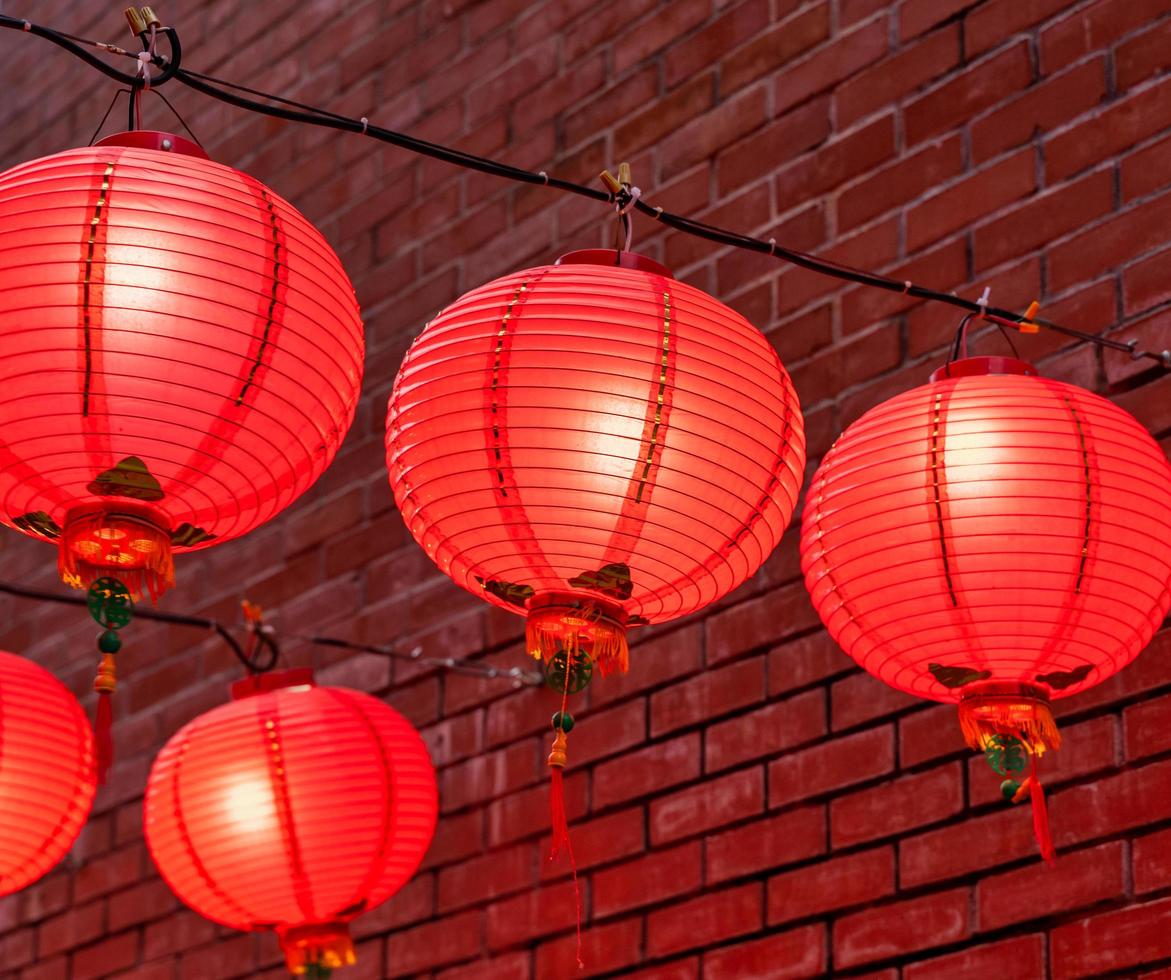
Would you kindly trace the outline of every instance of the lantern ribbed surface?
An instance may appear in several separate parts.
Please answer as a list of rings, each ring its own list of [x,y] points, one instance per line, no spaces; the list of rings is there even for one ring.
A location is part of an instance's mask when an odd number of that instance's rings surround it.
[[[441,312],[414,342],[397,377],[386,420],[388,465],[397,503],[412,534],[443,571],[464,588],[516,613],[575,596],[606,601],[606,613],[630,624],[665,621],[701,608],[729,592],[754,572],[774,548],[793,513],[804,466],[803,426],[797,396],[776,353],[761,333],[736,312],[648,260],[623,252],[621,268],[610,250],[573,253],[556,265],[523,270],[475,289]]]
[[[74,843],[91,810],[97,784],[92,730],[77,699],[49,672],[37,664],[11,653],[0,652],[0,895],[12,894],[37,880],[59,863]]]
[[[148,847],[164,879],[185,903],[207,918],[240,930],[276,929],[288,945],[288,936],[344,932],[347,921],[385,901],[411,878],[430,843],[438,813],[435,774],[421,737],[399,713],[369,695],[347,689],[313,686],[305,671],[263,677],[256,690],[193,720],[171,738],[153,764],[145,797],[145,830]],[[265,691],[260,686],[288,684]]]
[[[1135,659],[1171,607],[1171,468],[1163,451],[1135,418],[1106,399],[1073,385],[1039,377],[1021,361],[975,358],[953,364],[930,383],[897,396],[867,413],[840,436],[813,478],[803,513],[802,552],[807,585],[823,622],[846,653],[887,684],[921,697],[954,702],[975,692],[1001,697],[1019,691],[1041,700],[1072,695],[1107,678]]]
[[[212,162],[187,141],[163,134],[131,133],[26,163],[0,174],[0,521],[43,539],[56,540],[72,515],[96,510],[125,512],[159,526],[179,552],[240,536],[281,511],[309,487],[329,464],[352,419],[362,374],[363,330],[354,293],[336,255],[313,225],[279,196],[246,173]],[[112,565],[132,562],[129,550]],[[159,547],[146,536],[140,549]]]

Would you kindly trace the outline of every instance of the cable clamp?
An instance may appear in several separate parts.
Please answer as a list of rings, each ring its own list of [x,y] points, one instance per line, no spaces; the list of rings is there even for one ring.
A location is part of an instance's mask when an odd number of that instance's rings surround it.
[[[777,239],[773,238],[768,239],[769,249],[769,255],[775,257],[776,253],[776,240]]]
[[[547,186],[549,182],[549,178],[547,172],[542,170],[538,172],[538,176],[542,178],[544,184]]]
[[[912,281],[908,280],[905,280],[904,283],[903,295],[909,295],[911,289],[913,285]]]
[[[626,203],[618,208],[619,214],[624,216],[635,206],[641,195],[641,190],[636,186],[627,189],[628,199]]]
[[[32,26],[31,22],[27,20],[22,20],[23,32],[31,32]]]
[[[369,122],[367,117],[363,116],[360,120],[362,125],[361,134],[364,135],[368,135],[368,128]]]
[[[148,90],[150,89],[151,79],[149,69],[152,59],[152,55],[150,51],[142,51],[137,54],[138,66],[137,74],[141,74],[143,81],[143,87]]]

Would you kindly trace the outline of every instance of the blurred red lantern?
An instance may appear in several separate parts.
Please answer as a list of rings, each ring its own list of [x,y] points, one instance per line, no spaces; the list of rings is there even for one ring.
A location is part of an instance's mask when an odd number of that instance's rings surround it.
[[[0,896],[16,892],[42,877],[62,859],[74,843],[89,814],[96,791],[94,740],[90,726],[76,698],[51,674],[34,662],[8,652],[0,652]]]
[[[527,616],[529,651],[546,662],[565,650],[586,652],[602,673],[626,669],[626,626],[672,620],[712,603],[749,577],[772,551],[793,513],[805,463],[802,419],[795,392],[772,346],[745,318],[648,259],[630,253],[590,250],[568,254],[555,265],[510,274],[470,292],[440,313],[413,344],[396,379],[387,421],[388,465],[398,507],[416,540],[455,583],[503,608]]]
[[[1049,850],[1035,769],[1026,787],[1016,782],[1027,761],[1060,744],[1049,702],[1098,684],[1129,663],[1145,647],[1171,607],[1171,465],[1150,435],[1131,415],[1107,400],[1073,385],[1042,378],[1021,360],[970,357],[932,374],[931,382],[874,408],[847,429],[827,454],[812,481],[803,516],[802,553],[807,585],[822,620],[845,652],[881,681],[916,696],[958,704],[965,736],[1007,779],[1004,794],[1019,799],[1032,787],[1043,850]]]
[[[282,511],[317,479],[336,451],[352,419],[362,372],[363,330],[353,290],[335,254],[314,227],[290,205],[251,176],[213,162],[192,142],[161,133],[132,132],[23,164],[0,174],[0,503],[0,520],[35,537],[58,542],[62,577],[78,586],[109,573],[154,597],[172,583],[171,554],[238,537]]]
[[[436,778],[421,737],[402,716],[376,698],[347,689],[315,686],[309,670],[293,670],[242,681],[233,687],[233,701],[190,722],[167,743],[152,767],[145,796],[145,828],[148,847],[164,879],[179,897],[201,915],[238,930],[276,930],[293,973],[329,969],[355,962],[347,923],[385,901],[410,879],[430,843],[437,816]]]

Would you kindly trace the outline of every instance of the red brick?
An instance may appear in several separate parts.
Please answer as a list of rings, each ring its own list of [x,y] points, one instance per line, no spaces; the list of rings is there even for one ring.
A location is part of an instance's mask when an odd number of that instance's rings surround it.
[[[735,663],[720,669],[705,672],[692,679],[667,687],[653,694],[650,701],[650,732],[653,738],[716,717],[763,700],[765,693],[765,661],[763,656]]]
[[[1051,867],[1034,863],[1019,870],[983,878],[977,885],[978,920],[981,931],[991,931],[1020,922],[1046,917],[1087,907],[1121,897],[1126,893],[1126,854],[1120,841],[1077,852],[1065,853]]]
[[[657,11],[641,21],[631,25],[619,34],[612,50],[613,68],[615,74],[620,74],[673,42],[677,37],[704,22],[710,12],[710,4],[704,0],[681,0]]]
[[[770,697],[775,697],[814,683],[854,669],[854,662],[845,656],[826,632],[821,631],[790,641],[770,651],[768,657],[768,692]]]
[[[590,705],[594,707],[614,702],[644,691],[659,691],[672,681],[700,670],[702,662],[701,644],[702,640],[702,624],[696,623],[656,635],[642,642],[637,642],[637,633],[631,633],[630,669],[626,675],[608,677],[605,683],[590,687]]]
[[[836,739],[808,749],[786,755],[770,764],[768,775],[768,795],[770,807],[784,806],[794,801],[813,797],[882,776],[894,770],[894,750],[893,731],[890,726],[883,726]]]
[[[901,39],[910,39],[953,16],[970,4],[972,0],[907,0],[901,6],[899,12],[899,26]]]
[[[242,935],[219,940],[213,944],[185,953],[180,961],[179,977],[183,980],[200,980],[213,976],[218,978],[251,977],[255,975],[257,963],[257,944],[252,936]]]
[[[70,909],[41,923],[37,933],[37,948],[39,957],[49,957],[56,953],[83,945],[100,937],[104,930],[104,908],[102,902],[98,901]]]
[[[701,783],[669,796],[657,799],[650,806],[650,832],[652,844],[656,846],[684,837],[701,833],[761,813],[763,809],[763,771],[759,766]]]
[[[774,643],[786,636],[815,625],[818,621],[802,583],[796,583],[727,608],[709,617],[705,622],[707,662],[711,665],[746,651]]]
[[[627,116],[614,132],[614,145],[623,158],[662,138],[679,127],[712,107],[714,101],[712,76],[708,73],[694,78],[660,99],[642,111]]]
[[[1050,811],[1055,842],[1059,848],[1069,844],[1114,834],[1141,825],[1149,820],[1149,814],[1156,812],[1171,795],[1171,759],[1138,768],[1130,769],[1092,783],[1073,787],[1051,795]]]
[[[830,806],[831,841],[835,848],[897,834],[958,814],[964,807],[963,771],[959,764],[952,764],[907,776],[835,799]]]
[[[449,767],[443,771],[441,778],[441,804],[444,812],[455,810],[505,794],[535,782],[542,773],[538,765],[539,745],[535,739],[530,739],[499,750],[475,756],[463,763]]]
[[[396,932],[389,936],[386,945],[385,977],[402,976],[455,962],[478,954],[481,950],[481,912],[471,911],[455,916],[433,920],[413,928]]]
[[[977,271],[987,269],[1007,260],[1021,257],[1040,246],[1078,229],[1111,210],[1113,203],[1113,183],[1109,172],[1098,170],[1080,179],[1036,196],[1007,214],[976,228],[973,239],[975,267]]]
[[[954,23],[913,44],[897,50],[881,62],[855,74],[838,87],[835,93],[838,126],[847,127],[857,120],[886,106],[954,68],[960,61],[960,29]]]
[[[1135,893],[1143,894],[1171,886],[1171,830],[1164,830],[1137,838],[1132,843],[1132,873]]]
[[[812,864],[774,876],[768,880],[767,919],[769,924],[774,925],[865,904],[872,904],[895,893],[895,861],[893,848],[888,846]]]
[[[968,278],[969,252],[967,244],[961,240],[952,240],[919,255],[908,261],[885,271],[888,276],[898,281],[923,282],[938,290],[947,290]],[[853,287],[844,295],[842,302],[842,321],[844,332],[854,332],[863,330],[914,305],[919,301],[902,293]]]
[[[894,115],[886,114],[842,137],[828,141],[814,153],[805,155],[779,171],[775,180],[775,188],[779,208],[786,209],[794,203],[836,188],[857,175],[868,171],[894,155]]]
[[[903,767],[910,767],[958,753],[970,753],[959,724],[957,708],[953,705],[938,705],[900,718],[898,723],[899,739],[899,757]]]
[[[653,793],[676,784],[696,778],[699,774],[701,758],[700,740],[698,734],[692,733],[633,752],[595,768],[593,782],[595,807],[603,807]]]
[[[1171,898],[1102,914],[1058,927],[1052,931],[1050,939],[1050,965],[1054,980],[1062,980],[1149,964],[1171,957],[1171,931],[1167,927],[1168,917],[1171,913]]]
[[[839,228],[844,231],[863,223],[898,206],[917,199],[926,192],[941,185],[962,171],[962,141],[957,135],[927,145],[851,185],[838,197],[838,212]]]
[[[901,887],[908,888],[946,880],[1028,857],[1035,858],[1037,851],[1030,812],[1025,806],[1005,806],[989,814],[904,839],[899,844],[899,879]],[[1055,823],[1057,816],[1051,809],[1051,823]]]
[[[907,144],[912,145],[961,125],[981,111],[998,103],[1027,84],[1031,74],[1027,44],[1019,43],[967,68],[960,74],[909,103],[904,110]]]
[[[667,86],[672,87],[724,56],[742,43],[748,41],[765,29],[769,18],[768,3],[763,0],[747,0],[731,7],[698,31],[672,46],[664,54],[663,69]]]
[[[705,856],[706,880],[708,884],[720,883],[729,879],[806,860],[824,852],[826,847],[825,813],[823,807],[806,807],[777,816],[756,821],[735,829],[710,836],[705,840]]]
[[[466,965],[446,969],[435,975],[438,980],[531,980],[531,956],[527,950],[491,958],[482,958]],[[276,977],[272,980],[284,980]]]
[[[580,957],[585,966],[584,971],[578,969],[578,946],[576,934],[541,944],[537,950],[535,980],[557,980],[572,976],[584,977],[622,969],[640,962],[642,957],[642,922],[638,917],[619,922],[593,926],[582,929]],[[526,979],[529,975],[526,969],[523,975]],[[474,980],[480,980],[477,973]]]
[[[964,21],[965,49],[967,57],[974,57],[998,45],[1008,38],[1051,17],[1068,6],[1067,0],[990,0],[969,12]]]
[[[907,249],[912,252],[968,225],[1005,205],[1028,195],[1036,189],[1035,152],[1030,148],[1012,155],[965,179],[953,184],[936,194],[927,197],[907,211]]]
[[[813,690],[709,727],[705,734],[705,772],[711,773],[752,760],[779,753],[814,740],[826,733],[826,700],[823,690]]]
[[[503,851],[494,851],[481,857],[443,869],[438,876],[438,901],[436,909],[441,915],[464,906],[475,904],[531,886],[535,881],[536,856],[532,845],[523,845]]]
[[[886,716],[920,703],[917,699],[891,688],[867,673],[856,673],[833,684],[831,689],[832,723],[834,730],[845,729]]]
[[[1000,980],[1034,980],[1045,975],[1045,938],[1040,935],[1031,935],[968,948],[953,953],[908,965],[904,971],[904,980],[984,980],[993,976]]]
[[[1129,39],[1118,47],[1115,53],[1115,65],[1116,79],[1120,88],[1125,90],[1148,78],[1165,70],[1166,64],[1164,56],[1171,33],[1171,21],[1165,20]]]
[[[1161,231],[1171,214],[1171,192],[1124,212],[1075,236],[1050,250],[1050,262],[1051,288],[1058,290],[1066,288],[1089,277],[1086,273],[1089,263],[1084,251],[1092,241],[1095,274],[1124,263],[1130,258],[1164,242],[1165,238]]]
[[[76,952],[72,958],[71,980],[95,980],[131,966],[137,961],[140,937],[136,932],[128,932],[105,940]],[[189,975],[184,975],[181,980],[189,980]],[[229,974],[217,974],[226,978]]]
[[[824,975],[826,967],[825,925],[815,924],[708,952],[703,957],[704,980],[740,980],[750,977],[760,980],[796,980]]]
[[[787,66],[778,73],[773,84],[773,101],[777,111],[797,104],[831,87],[881,58],[889,50],[889,32],[885,18],[876,18],[846,33],[840,34],[810,57],[794,65]]]
[[[1055,182],[1082,171],[1164,129],[1171,123],[1171,78],[1116,102],[1077,126],[1064,130],[1045,141],[1046,177],[1048,182]]]
[[[779,24],[772,31],[759,35],[739,50],[722,61],[720,65],[720,82],[722,91],[731,92],[795,59],[798,55],[828,38],[830,27],[829,3],[822,2]]]
[[[755,931],[762,926],[762,887],[755,883],[710,894],[651,913],[647,918],[647,951],[650,956],[657,957],[716,943]]]
[[[595,916],[605,917],[699,890],[702,880],[700,843],[696,841],[676,847],[651,853],[635,861],[595,873],[592,880],[593,911]]]
[[[1072,62],[1097,49],[1108,47],[1115,39],[1160,16],[1166,12],[1165,0],[1099,0],[1076,11],[1043,31],[1040,40],[1041,67],[1047,74]]]
[[[760,128],[769,118],[764,87],[757,86],[722,102],[709,112],[695,117],[664,138],[656,147],[661,177],[665,179],[683,172],[699,161],[707,159],[732,142]]]
[[[1105,96],[1105,58],[1095,58],[1030,88],[974,121],[971,127],[973,155],[979,163],[1007,149],[1033,139],[1038,134],[1050,131],[1097,105]]]
[[[645,699],[636,699],[604,711],[583,713],[574,727],[572,743],[572,760],[574,765],[580,765],[613,755],[645,741],[647,730],[647,713]]]
[[[642,807],[634,807],[588,821],[575,821],[571,827],[576,864],[579,870],[612,862],[621,858],[640,853],[645,849],[645,815]],[[568,871],[562,863],[541,859],[541,878],[565,875]],[[539,852],[542,856],[549,854],[551,838],[547,837],[541,841]]]
[[[489,806],[487,816],[487,841],[490,846],[495,847],[546,831],[549,811],[549,785],[547,779],[532,788],[493,801]],[[588,773],[581,770],[573,770],[572,765],[563,782],[566,816],[572,825],[587,812]]]
[[[963,940],[970,935],[969,916],[969,894],[966,888],[900,902],[852,914],[836,921],[833,930],[834,960],[839,967],[849,967]]]

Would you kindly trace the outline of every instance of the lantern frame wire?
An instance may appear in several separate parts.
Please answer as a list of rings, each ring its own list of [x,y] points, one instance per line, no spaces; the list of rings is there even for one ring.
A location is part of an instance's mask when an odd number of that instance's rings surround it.
[[[1042,328],[1103,348],[1128,354],[1134,360],[1147,359],[1171,370],[1171,350],[1151,351],[1140,349],[1136,340],[1121,341],[1074,329],[1036,316],[1037,303],[1023,313],[988,305],[987,296],[974,300],[834,262],[776,244],[775,238],[765,241],[673,213],[642,200],[640,192],[626,183],[604,191],[552,176],[544,171],[534,172],[371,124],[367,117],[357,119],[181,67],[182,51],[176,28],[147,25],[136,31],[134,25],[144,23],[133,7],[132,29],[160,73],[154,77],[120,72],[84,48],[82,44],[140,62],[138,55],[116,45],[87,39],[0,13],[0,27],[22,31],[55,43],[109,77],[131,87],[131,130],[138,89],[155,88],[173,79],[202,94],[238,108],[284,120],[354,133],[458,166],[526,184],[541,185],[617,206],[625,219],[633,209],[677,231],[719,244],[770,256],[815,273],[873,288],[956,307],[992,323],[1031,332]],[[156,34],[168,40],[170,56],[153,51]]]

